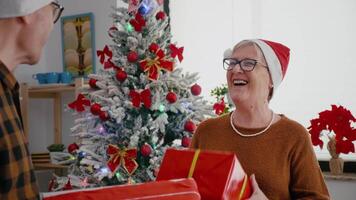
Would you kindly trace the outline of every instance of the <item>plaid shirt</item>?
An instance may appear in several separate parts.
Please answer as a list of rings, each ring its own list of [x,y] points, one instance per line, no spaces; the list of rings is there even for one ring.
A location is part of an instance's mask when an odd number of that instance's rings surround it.
[[[13,75],[0,60],[0,200],[35,199],[39,199],[38,189],[34,172],[30,155],[28,149],[28,144],[24,136],[20,110],[19,93],[19,85]]]

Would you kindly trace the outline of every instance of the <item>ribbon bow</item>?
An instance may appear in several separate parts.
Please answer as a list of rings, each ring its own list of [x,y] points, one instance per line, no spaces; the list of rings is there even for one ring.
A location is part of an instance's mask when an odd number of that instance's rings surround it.
[[[116,66],[111,60],[113,56],[113,54],[112,52],[106,44],[104,48],[102,51],[98,50],[97,53],[97,55],[100,59],[100,63],[104,65],[104,69],[114,68],[116,69],[120,69],[120,67]],[[107,56],[107,60],[106,58]]]
[[[85,110],[84,106],[90,106],[90,101],[88,99],[87,100],[83,94],[79,94],[76,100],[71,103],[68,104],[68,105],[70,108],[79,112],[81,112]]]
[[[140,32],[142,31],[142,29],[146,24],[145,20],[141,14],[137,13],[136,12],[135,19],[132,19],[128,22],[134,27],[135,31]]]
[[[181,47],[177,48],[174,44],[170,44],[169,49],[170,47],[171,53],[171,57],[174,58],[177,56],[178,56],[178,60],[181,62],[183,59],[183,54],[182,56],[184,48],[185,47]]]
[[[148,72],[148,78],[151,80],[157,80],[159,77],[159,71],[162,69],[168,71],[173,71],[173,62],[171,61],[165,60],[165,56],[164,52],[160,49],[158,49],[156,53],[156,57],[154,59],[150,59],[148,58],[144,60],[140,61],[140,65],[141,69],[145,72]]]
[[[137,156],[137,151],[135,148],[129,149],[121,149],[114,145],[110,144],[107,149],[107,153],[110,157],[109,161],[108,161],[107,165],[112,172],[115,173],[120,166],[121,165],[126,171],[129,175],[132,175],[138,167],[138,163],[135,160]]]
[[[104,49],[102,51],[100,50],[97,51],[97,55],[100,59],[100,63],[103,64],[105,63],[103,62],[110,61],[113,55],[112,51],[109,49],[107,45],[105,45]],[[108,59],[105,61],[107,55]]]
[[[148,110],[151,106],[151,91],[148,89],[146,89],[141,92],[140,93],[135,91],[136,90],[131,90],[129,94],[129,95],[131,98],[132,103],[134,107],[140,107],[141,103],[141,101]]]

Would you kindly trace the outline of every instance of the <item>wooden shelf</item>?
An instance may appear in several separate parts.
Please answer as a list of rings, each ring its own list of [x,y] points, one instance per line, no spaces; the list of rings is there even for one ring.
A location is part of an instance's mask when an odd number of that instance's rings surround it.
[[[75,88],[75,84],[55,84],[53,85],[44,85],[28,86],[29,94],[42,93],[58,93],[70,91],[75,91],[76,87]]]
[[[62,165],[58,165],[50,163],[34,163],[33,166],[34,164],[34,169],[37,170],[41,170],[56,169],[67,169],[68,167],[69,166]]]
[[[324,178],[327,179],[337,180],[350,181],[356,181],[356,174],[352,173],[345,173],[338,175],[333,175],[329,172],[323,172]]]
[[[33,85],[29,85],[26,83],[22,83],[20,89],[21,110],[22,114],[24,130],[25,137],[28,141],[29,127],[29,98],[44,99],[53,99],[53,106],[54,134],[54,139],[53,143],[58,144],[62,143],[62,105],[61,98],[63,92],[74,92],[75,97],[85,88],[90,87],[85,83],[83,78],[76,78],[74,84],[53,84]],[[35,161],[34,166],[35,170],[44,170],[53,169],[57,170],[69,168],[63,165],[57,165],[50,163],[36,163]]]

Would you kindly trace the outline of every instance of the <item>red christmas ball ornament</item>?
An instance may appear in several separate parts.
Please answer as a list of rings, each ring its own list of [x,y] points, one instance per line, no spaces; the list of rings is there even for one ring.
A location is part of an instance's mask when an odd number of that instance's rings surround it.
[[[166,15],[163,11],[161,11],[156,14],[156,19],[159,20],[164,20]]]
[[[142,155],[146,157],[150,155],[152,151],[152,147],[148,144],[143,144],[145,145],[141,146],[141,150],[140,150]]]
[[[97,103],[95,103],[91,106],[90,110],[93,115],[98,115],[102,112],[101,109],[101,105]]]
[[[127,56],[127,60],[130,62],[135,62],[136,60],[137,62],[138,56],[137,52],[133,51],[130,51]]]
[[[75,143],[70,144],[67,148],[68,152],[72,154],[75,150],[79,149],[79,146]]]
[[[113,32],[118,31],[118,28],[115,26],[113,26],[109,28],[108,34],[112,39],[113,35],[114,37]]]
[[[105,121],[109,119],[109,114],[107,112],[103,111],[101,113],[100,111],[99,118],[103,121]]]
[[[149,51],[154,53],[155,51],[156,53],[159,48],[158,44],[154,43],[152,43],[149,47]]]
[[[189,132],[194,133],[195,129],[196,129],[196,125],[190,120],[186,121],[186,122],[184,126],[184,130]]]
[[[173,92],[169,92],[166,96],[166,100],[170,103],[172,104],[176,102],[177,100],[177,95]]]
[[[200,95],[201,94],[201,90],[203,90],[200,88],[202,87],[197,84],[194,84],[191,88],[191,93],[196,96]]]
[[[122,70],[118,70],[116,73],[116,79],[121,82],[124,82],[125,81],[127,77],[127,73],[126,72]]]
[[[89,86],[93,89],[94,89],[98,88],[96,84],[97,80],[92,78],[90,78],[89,82]]]
[[[191,138],[189,137],[184,136],[182,139],[181,144],[183,147],[189,147],[191,143]]]

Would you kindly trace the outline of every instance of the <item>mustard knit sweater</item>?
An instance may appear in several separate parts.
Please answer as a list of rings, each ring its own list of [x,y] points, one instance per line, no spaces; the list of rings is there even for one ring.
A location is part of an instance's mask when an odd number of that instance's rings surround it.
[[[191,146],[193,148],[228,151],[235,152],[239,161],[248,175],[255,174],[257,182],[264,193],[269,199],[283,200],[292,199],[329,199],[329,195],[317,160],[311,144],[309,135],[306,129],[298,123],[282,115],[280,120],[275,123],[263,134],[253,137],[242,137],[234,132],[230,124],[230,114],[216,118],[207,120],[201,123],[194,134]],[[263,129],[249,129],[237,127],[240,132],[247,133],[254,133]]]

